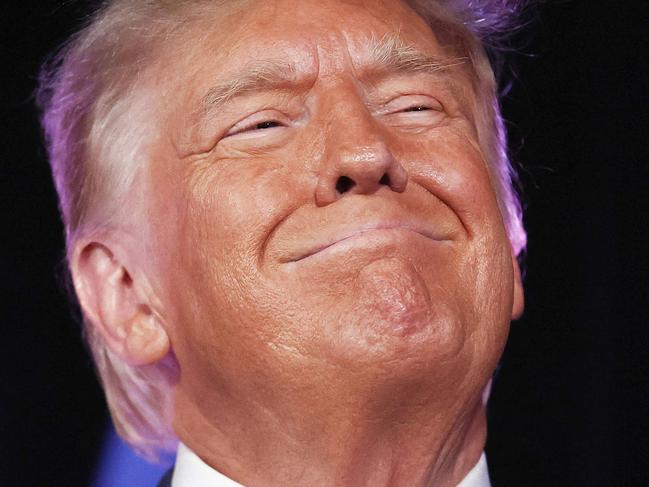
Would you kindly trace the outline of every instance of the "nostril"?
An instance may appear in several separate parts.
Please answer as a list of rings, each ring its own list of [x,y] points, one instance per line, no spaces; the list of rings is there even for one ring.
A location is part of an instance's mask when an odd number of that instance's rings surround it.
[[[352,179],[346,176],[342,176],[337,179],[336,185],[336,191],[340,194],[346,193],[348,191],[356,184]]]
[[[390,186],[390,178],[388,174],[386,172],[381,178],[379,181],[379,184],[383,185]]]

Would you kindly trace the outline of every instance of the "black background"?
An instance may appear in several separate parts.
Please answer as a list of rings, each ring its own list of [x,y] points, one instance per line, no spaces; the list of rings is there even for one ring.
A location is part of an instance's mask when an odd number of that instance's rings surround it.
[[[521,165],[529,243],[526,265],[526,314],[513,328],[492,395],[487,451],[494,486],[649,486],[649,319],[648,224],[649,154],[649,1],[546,1],[532,17],[532,24],[513,38],[519,54],[509,56],[516,74],[504,105],[514,161]],[[102,394],[57,277],[63,246],[55,199],[31,97],[40,61],[72,32],[86,7],[83,2],[27,1],[3,5],[0,49],[2,56],[2,161],[0,166],[2,191],[2,319],[0,339],[0,485],[87,485],[96,461],[107,419]]]

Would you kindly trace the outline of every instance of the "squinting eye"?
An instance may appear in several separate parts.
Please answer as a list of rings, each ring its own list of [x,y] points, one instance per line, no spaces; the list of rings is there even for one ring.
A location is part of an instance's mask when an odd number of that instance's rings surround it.
[[[417,112],[431,110],[431,108],[426,106],[413,106],[404,110],[404,112]]]
[[[225,137],[235,136],[239,135],[249,137],[260,135],[265,131],[284,126],[283,122],[271,119],[264,119],[259,117],[258,120],[261,118],[261,121],[256,122],[253,120],[240,122],[231,128],[225,135]]]
[[[428,117],[433,115],[429,112],[443,112],[443,107],[440,102],[431,96],[423,95],[406,95],[404,96],[398,96],[385,105],[384,112],[387,115],[399,117],[400,116],[414,116],[413,121],[421,119],[417,114]]]
[[[434,127],[444,118],[445,114],[443,106],[438,100],[431,96],[425,95],[400,95],[389,101],[385,106],[383,114],[385,123],[405,130],[416,129],[416,130]]]
[[[253,129],[260,130],[276,127],[280,125],[278,122],[274,121],[267,121],[256,124]]]

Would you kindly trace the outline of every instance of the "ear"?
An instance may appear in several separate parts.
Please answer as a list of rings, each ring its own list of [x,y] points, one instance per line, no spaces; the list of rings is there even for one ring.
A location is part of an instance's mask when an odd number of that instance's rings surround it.
[[[512,262],[514,277],[514,292],[512,308],[512,314],[511,319],[514,320],[520,318],[524,310],[524,291],[520,267],[516,256],[512,252]]]
[[[157,362],[166,356],[170,346],[168,335],[160,322],[159,314],[152,309],[145,292],[149,287],[143,281],[145,277],[139,275],[135,278],[108,246],[95,242],[79,244],[74,254],[71,264],[74,285],[81,306],[86,317],[102,336],[110,350],[132,365],[145,365]]]

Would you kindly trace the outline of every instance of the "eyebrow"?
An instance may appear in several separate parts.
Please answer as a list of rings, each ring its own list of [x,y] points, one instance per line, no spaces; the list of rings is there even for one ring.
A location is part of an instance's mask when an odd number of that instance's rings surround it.
[[[431,55],[425,53],[415,46],[406,42],[397,34],[389,33],[379,39],[371,38],[369,42],[369,54],[363,64],[362,70],[368,73],[368,77],[382,77],[394,73],[404,74],[413,73],[422,73],[435,74],[463,64],[467,61],[467,58],[457,57],[453,58]]]
[[[240,72],[229,79],[210,88],[202,98],[201,107],[203,114],[207,114],[216,110],[231,99],[247,92],[276,89],[299,82],[295,67],[290,63],[278,60],[255,60],[245,66]]]
[[[397,34],[387,34],[379,39],[373,38],[369,39],[368,53],[358,70],[362,73],[360,78],[370,80],[383,78],[392,74],[411,74],[422,73],[435,74],[466,62],[467,58],[450,58],[427,55],[416,47],[407,43]],[[202,98],[201,109],[203,116],[216,111],[231,99],[249,92],[280,89],[300,83],[302,77],[292,63],[282,60],[255,60],[245,65],[239,73],[209,89]]]

